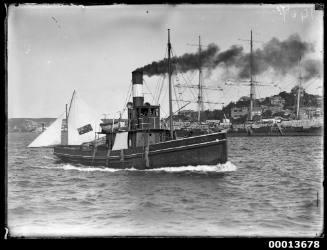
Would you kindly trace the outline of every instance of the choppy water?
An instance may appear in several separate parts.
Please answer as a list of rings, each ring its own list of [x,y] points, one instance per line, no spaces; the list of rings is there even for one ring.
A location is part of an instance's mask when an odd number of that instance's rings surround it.
[[[173,168],[166,168],[147,171],[106,169],[66,164],[55,164],[51,149],[31,149],[26,147],[37,135],[32,133],[18,134],[8,134],[8,217],[9,231],[12,236],[34,236],[153,235],[164,235],[259,236],[320,236],[323,226],[323,143],[321,137],[275,137],[229,138],[229,162],[223,165]],[[319,200],[317,205],[317,191]]]

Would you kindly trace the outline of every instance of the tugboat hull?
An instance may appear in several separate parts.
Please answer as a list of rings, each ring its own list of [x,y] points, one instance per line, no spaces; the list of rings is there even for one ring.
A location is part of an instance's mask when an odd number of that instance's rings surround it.
[[[211,134],[186,138],[158,143],[150,145],[148,154],[145,147],[137,147],[132,149],[116,150],[110,152],[104,147],[100,147],[94,152],[93,148],[86,149],[80,146],[65,146],[61,145],[54,147],[54,155],[58,157],[61,161],[81,164],[90,166],[100,166],[112,168],[125,168],[148,169],[166,167],[175,167],[193,165],[191,166],[202,165],[215,165],[219,163],[225,163],[227,160],[227,147],[226,132],[220,132]]]

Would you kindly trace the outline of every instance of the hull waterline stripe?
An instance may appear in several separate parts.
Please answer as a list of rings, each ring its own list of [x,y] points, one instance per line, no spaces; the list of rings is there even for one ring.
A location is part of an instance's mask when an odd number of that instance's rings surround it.
[[[213,144],[217,143],[218,144],[219,142],[226,141],[226,139],[222,139],[220,140],[216,139],[215,141],[206,142],[188,145],[183,146],[173,147],[165,149],[156,150],[152,151],[149,152],[150,155],[154,153],[158,153],[167,151],[172,150],[182,150],[191,147],[197,147],[203,145]],[[60,155],[64,156],[84,158],[88,158],[92,159],[92,156],[74,155],[62,153],[59,153],[55,152],[54,154],[59,156]],[[141,156],[145,153],[135,153],[137,154],[133,154],[125,155],[125,158],[129,158],[134,157],[138,155],[142,155]],[[105,157],[95,157],[96,160],[104,160],[107,158]],[[120,156],[110,156],[109,160],[110,159],[115,158],[120,158]]]

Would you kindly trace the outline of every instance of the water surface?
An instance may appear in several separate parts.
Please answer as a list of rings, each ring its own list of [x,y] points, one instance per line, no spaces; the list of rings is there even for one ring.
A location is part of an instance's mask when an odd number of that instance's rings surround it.
[[[323,227],[323,147],[322,138],[317,136],[293,137],[236,137],[228,138],[229,161],[224,165],[157,169],[153,170],[122,170],[67,164],[56,164],[52,149],[44,149],[26,148],[37,135],[33,133],[10,133],[8,137],[8,220],[10,235],[15,236],[51,236],[134,235],[241,236],[319,236]]]

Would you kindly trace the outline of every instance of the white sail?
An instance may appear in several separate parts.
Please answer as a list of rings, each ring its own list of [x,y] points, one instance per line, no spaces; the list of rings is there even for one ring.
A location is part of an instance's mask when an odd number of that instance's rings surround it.
[[[100,116],[96,114],[93,110],[91,110],[85,102],[75,93],[73,98],[69,109],[68,122],[68,145],[79,145],[85,142],[89,142],[95,139],[95,133],[99,129],[101,121]]]
[[[115,139],[114,144],[112,150],[116,150],[127,149],[128,147],[128,142],[127,144],[128,136],[128,132],[120,132],[122,133],[117,133]]]
[[[64,113],[58,117],[47,129],[36,138],[33,142],[28,145],[28,147],[45,147],[54,145],[62,143],[61,142],[61,130],[62,120],[64,117]]]

